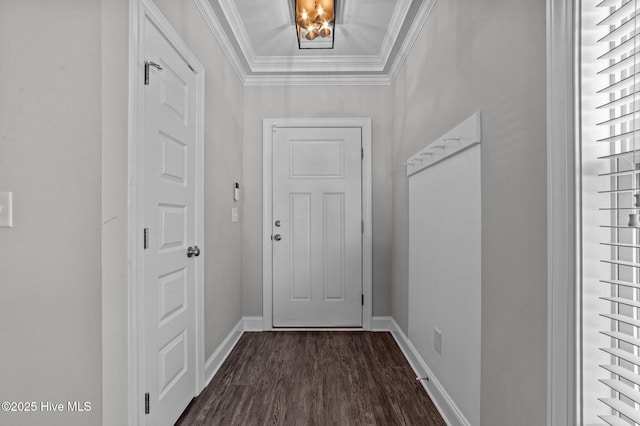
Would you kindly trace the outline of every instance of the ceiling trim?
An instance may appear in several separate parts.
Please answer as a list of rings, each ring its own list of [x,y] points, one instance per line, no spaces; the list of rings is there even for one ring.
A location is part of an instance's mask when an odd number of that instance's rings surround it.
[[[256,55],[254,51],[247,32],[238,10],[233,0],[217,0],[226,18],[243,54],[252,71],[255,72],[254,65]]]
[[[269,74],[257,74],[245,64],[239,55],[238,49],[229,37],[208,0],[192,0],[198,9],[212,33],[221,45],[222,49],[244,86],[294,85],[390,85],[396,78],[422,28],[429,18],[437,0],[424,0],[421,4],[411,25],[397,53],[393,58],[387,73],[384,73],[385,65],[374,64],[374,58],[380,58],[374,55],[366,57],[350,56],[332,58],[335,63],[328,67],[326,62],[319,64],[327,58],[319,56],[310,57],[305,59],[306,64],[304,70],[292,71],[291,64],[293,59],[289,57],[253,57],[254,65],[266,70],[271,70]],[[352,74],[333,75],[329,74],[307,74],[310,72],[351,72]],[[398,27],[393,43],[389,42],[389,46],[393,47],[400,31]],[[400,0],[399,5],[410,5],[410,0]],[[239,19],[236,6],[231,3],[236,12],[236,18]],[[221,4],[230,0],[219,0]],[[390,51],[384,61],[389,60]],[[249,57],[245,59],[250,66]],[[242,41],[237,38],[238,46]],[[406,15],[406,11],[401,12]],[[243,25],[239,27],[244,29]]]
[[[251,72],[256,73],[289,72],[295,73],[329,71],[360,72],[382,72],[385,68],[402,27],[404,21],[411,5],[411,0],[399,0],[394,10],[383,41],[380,51],[377,55],[357,56],[358,60],[354,63],[354,57],[339,57],[324,55],[320,56],[296,57],[287,57],[287,61],[273,60],[269,58],[256,55],[239,12],[233,0],[217,0],[227,20],[243,54],[245,59],[249,65]],[[320,68],[317,63],[321,61],[324,65]],[[345,65],[346,60],[349,64]]]
[[[286,60],[278,59],[278,57],[267,57],[253,58],[252,63],[251,71],[258,73],[290,72],[294,73],[315,72],[329,71],[334,72],[338,71],[351,72],[382,72],[386,64],[377,56],[353,56],[337,57],[315,56],[313,57],[286,57]]]
[[[421,3],[414,20],[409,30],[406,35],[404,40],[389,70],[388,76],[390,84],[394,82],[399,72],[423,27],[428,20],[438,0],[426,0]]]
[[[221,24],[214,12],[211,5],[208,0],[192,0],[203,17],[205,22],[214,36],[220,44],[222,49],[235,72],[243,84],[246,84],[246,72],[242,63]]]
[[[374,86],[387,86],[391,84],[388,75],[302,75],[294,74],[292,75],[247,75],[245,82],[245,86],[332,86],[355,86],[359,85]]]
[[[336,56],[329,59],[325,56],[318,56],[302,58],[300,57],[293,57],[275,56],[269,57],[263,56],[255,59],[252,71],[257,72],[269,73],[296,72],[302,73],[305,72],[382,72],[384,69],[384,64],[380,63],[377,56]]]
[[[388,30],[382,45],[379,56],[384,68],[390,57],[393,48],[399,35],[410,8],[411,4],[411,0],[399,0],[399,1],[392,15]]]

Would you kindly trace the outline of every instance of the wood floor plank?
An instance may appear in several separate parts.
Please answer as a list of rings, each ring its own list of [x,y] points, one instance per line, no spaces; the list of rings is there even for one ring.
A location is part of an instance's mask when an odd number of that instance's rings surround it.
[[[176,424],[181,426],[204,425],[239,425],[243,426],[282,425],[320,426],[329,425],[411,425],[444,426],[444,421],[414,374],[390,333],[372,332],[275,332],[244,333],[211,382],[189,406]]]

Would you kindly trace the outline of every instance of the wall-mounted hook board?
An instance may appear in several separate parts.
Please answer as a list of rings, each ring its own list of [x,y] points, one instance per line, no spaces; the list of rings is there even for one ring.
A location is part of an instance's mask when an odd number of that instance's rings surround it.
[[[451,130],[446,133],[409,158],[405,162],[407,176],[411,175],[438,163],[481,142],[481,113],[477,112]]]

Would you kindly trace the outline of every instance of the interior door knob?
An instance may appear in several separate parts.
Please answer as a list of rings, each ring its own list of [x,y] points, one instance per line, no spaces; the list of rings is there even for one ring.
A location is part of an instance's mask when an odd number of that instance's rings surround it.
[[[197,245],[195,246],[194,247],[194,256],[198,257],[200,255],[201,251]]]
[[[283,238],[282,237],[280,234],[276,234],[274,237],[274,240],[279,241]]]
[[[281,225],[281,221],[280,220],[276,220],[275,222],[275,226],[278,227],[282,226]]]
[[[187,250],[187,257],[190,258],[195,255],[195,251],[193,247],[188,247]]]

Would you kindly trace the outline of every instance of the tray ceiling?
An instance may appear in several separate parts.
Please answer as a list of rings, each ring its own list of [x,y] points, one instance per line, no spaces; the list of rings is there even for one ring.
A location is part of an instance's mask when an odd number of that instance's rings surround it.
[[[294,21],[294,0],[195,0],[201,11],[246,85],[274,84],[389,84],[395,71],[404,58],[417,33],[429,14],[435,0],[336,0],[336,24],[334,49],[299,50],[297,44]]]

